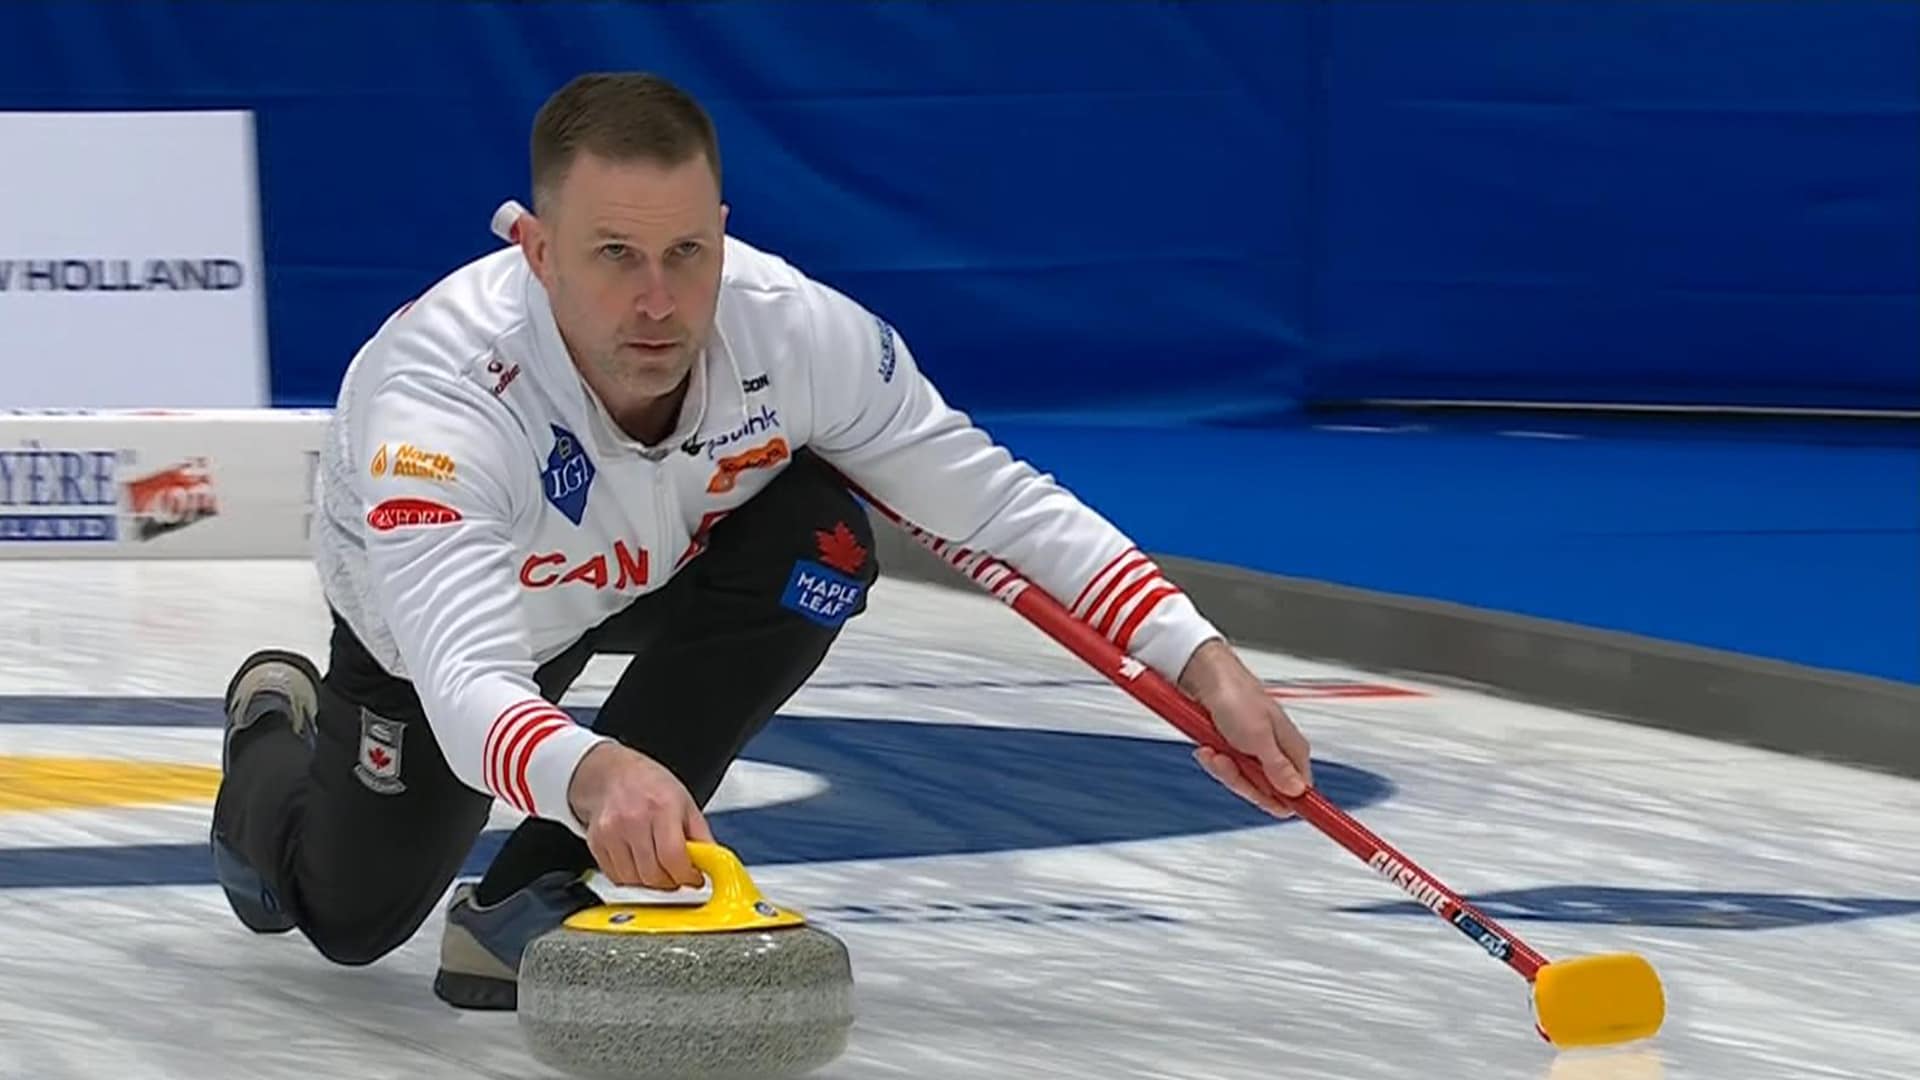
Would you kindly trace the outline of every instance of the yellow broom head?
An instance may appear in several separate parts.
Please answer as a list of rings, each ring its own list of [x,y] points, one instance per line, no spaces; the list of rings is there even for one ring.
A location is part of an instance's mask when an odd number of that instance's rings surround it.
[[[1534,984],[1535,1017],[1541,1033],[1558,1048],[1613,1045],[1652,1037],[1661,1028],[1665,1015],[1665,997],[1659,977],[1647,960],[1632,954],[1605,954],[1553,962],[1538,970]]]

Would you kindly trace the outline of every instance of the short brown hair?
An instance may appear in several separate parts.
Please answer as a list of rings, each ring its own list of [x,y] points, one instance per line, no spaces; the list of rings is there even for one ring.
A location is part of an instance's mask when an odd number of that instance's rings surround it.
[[[562,182],[576,155],[582,150],[612,161],[644,160],[675,167],[703,153],[718,186],[721,174],[717,137],[710,116],[692,96],[664,78],[646,73],[589,73],[574,78],[546,101],[535,117],[530,142],[531,176],[536,214],[542,211]]]

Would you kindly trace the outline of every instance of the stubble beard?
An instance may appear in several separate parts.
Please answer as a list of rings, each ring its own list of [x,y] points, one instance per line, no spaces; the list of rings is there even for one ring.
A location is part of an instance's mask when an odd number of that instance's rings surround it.
[[[648,358],[643,362],[630,350],[611,346],[598,357],[595,365],[603,380],[616,389],[622,398],[631,403],[658,398],[674,391],[685,382],[697,355],[697,346],[683,342],[668,354]]]

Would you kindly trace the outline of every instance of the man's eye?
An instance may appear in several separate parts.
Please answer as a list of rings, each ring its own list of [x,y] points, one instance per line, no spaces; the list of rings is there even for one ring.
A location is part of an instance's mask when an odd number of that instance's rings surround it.
[[[673,254],[683,258],[689,258],[701,251],[701,244],[697,241],[685,241],[675,246]]]
[[[604,257],[617,261],[624,259],[628,251],[627,245],[615,243],[603,245],[599,250]]]

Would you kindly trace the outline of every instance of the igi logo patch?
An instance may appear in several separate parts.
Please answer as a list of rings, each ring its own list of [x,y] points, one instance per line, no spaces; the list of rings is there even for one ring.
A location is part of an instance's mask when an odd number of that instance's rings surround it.
[[[546,499],[577,526],[582,522],[591,485],[597,471],[577,439],[571,432],[557,424],[550,424],[555,440],[542,474]]]

